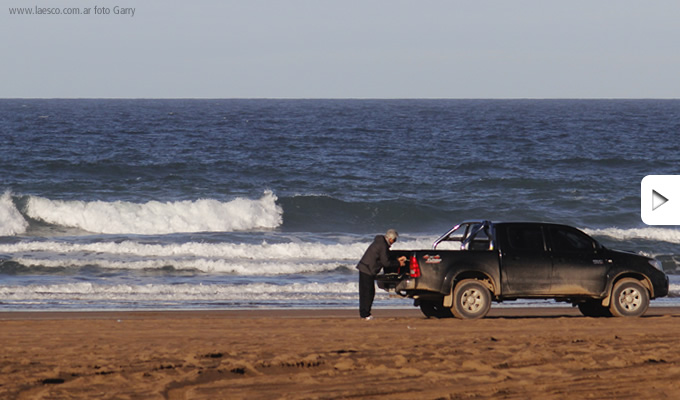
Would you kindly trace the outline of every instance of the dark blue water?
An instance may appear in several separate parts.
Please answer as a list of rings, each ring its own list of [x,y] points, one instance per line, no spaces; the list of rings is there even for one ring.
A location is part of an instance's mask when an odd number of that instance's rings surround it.
[[[640,220],[640,182],[645,175],[680,174],[680,101],[670,100],[0,100],[0,309],[117,308],[286,307],[354,306],[356,302],[355,263],[374,235],[392,227],[401,231],[400,248],[427,246],[452,224],[466,219],[539,220],[570,224],[585,230],[606,245],[657,256],[670,274],[680,267],[680,231],[676,227],[648,228]],[[381,299],[387,305],[407,305],[404,301]]]

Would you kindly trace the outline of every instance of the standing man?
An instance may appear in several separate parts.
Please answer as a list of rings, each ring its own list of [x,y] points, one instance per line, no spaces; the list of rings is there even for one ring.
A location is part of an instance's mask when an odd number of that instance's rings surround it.
[[[372,243],[367,249],[356,267],[359,271],[359,291],[360,313],[361,318],[368,320],[373,319],[371,312],[373,302],[375,294],[375,288],[374,279],[381,269],[389,267],[404,266],[407,258],[403,256],[391,261],[389,258],[389,248],[397,241],[398,235],[397,231],[393,229],[389,229],[385,235],[377,235]]]

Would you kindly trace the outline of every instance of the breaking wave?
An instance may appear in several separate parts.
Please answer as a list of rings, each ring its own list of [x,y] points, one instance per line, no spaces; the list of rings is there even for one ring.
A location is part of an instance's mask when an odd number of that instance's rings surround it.
[[[29,225],[14,204],[10,191],[6,191],[0,198],[0,236],[12,236],[24,233]]]
[[[93,233],[104,234],[138,234],[142,235],[167,234],[186,232],[227,232],[277,228],[283,222],[283,209],[276,204],[277,198],[271,191],[266,191],[261,198],[256,200],[239,198],[226,202],[210,199],[202,199],[191,201],[133,203],[122,201],[109,202],[101,201],[53,200],[36,196],[29,196],[25,209],[25,215],[29,218],[49,224],[78,229]],[[9,193],[5,193],[0,200],[0,235],[11,236],[24,233],[29,225],[24,217],[15,206]]]

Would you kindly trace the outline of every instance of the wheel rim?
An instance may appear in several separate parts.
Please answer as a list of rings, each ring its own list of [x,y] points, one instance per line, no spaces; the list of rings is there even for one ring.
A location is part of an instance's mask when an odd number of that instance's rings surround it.
[[[632,288],[627,288],[622,290],[619,296],[619,304],[621,307],[623,309],[630,312],[634,311],[641,307],[642,301],[642,296],[638,289]]]
[[[471,288],[464,291],[461,296],[461,305],[463,309],[471,313],[475,313],[483,309],[485,305],[485,300],[482,292],[476,289]]]

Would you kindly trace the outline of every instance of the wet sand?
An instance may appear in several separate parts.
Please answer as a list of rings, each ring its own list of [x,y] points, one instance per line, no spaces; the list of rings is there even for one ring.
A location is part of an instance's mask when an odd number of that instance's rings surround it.
[[[572,308],[494,308],[484,320],[427,319],[416,309],[374,310],[375,320],[360,321],[355,310],[274,310],[126,312],[43,312],[0,313],[0,399],[387,399],[680,399],[680,307],[652,307],[643,318],[585,318]]]

